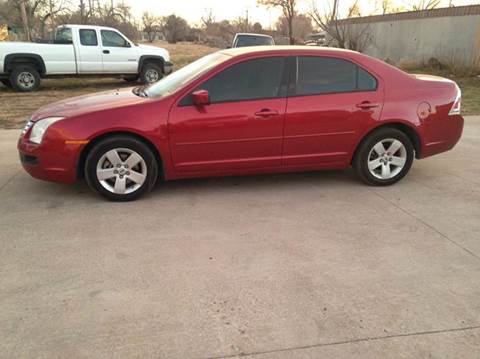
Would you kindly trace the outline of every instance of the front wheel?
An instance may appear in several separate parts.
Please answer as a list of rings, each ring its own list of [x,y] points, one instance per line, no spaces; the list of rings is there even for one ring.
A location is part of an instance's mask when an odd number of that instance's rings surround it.
[[[88,184],[92,189],[108,199],[114,201],[129,201],[137,199],[152,189],[157,180],[158,174],[158,163],[152,151],[142,142],[134,138],[123,136],[115,136],[101,141],[92,148],[87,157],[85,167],[85,177]]]
[[[394,128],[384,128],[376,131],[369,135],[361,144],[354,157],[353,166],[360,178],[367,184],[377,186],[386,186],[396,183],[406,175],[410,169],[414,158],[414,148],[408,136],[403,132]]]
[[[156,64],[152,63],[148,63],[144,65],[143,64],[140,74],[140,81],[145,84],[151,84],[156,82],[162,79],[163,77],[163,73],[161,67]]]

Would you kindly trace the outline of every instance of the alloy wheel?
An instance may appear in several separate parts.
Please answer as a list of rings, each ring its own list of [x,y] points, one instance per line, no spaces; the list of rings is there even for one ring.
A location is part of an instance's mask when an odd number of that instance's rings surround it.
[[[107,190],[112,193],[119,194],[129,194],[134,192],[140,188],[144,183],[147,177],[147,168],[145,160],[136,152],[130,149],[124,148],[115,148],[105,153],[100,159],[97,164],[96,171],[97,178],[101,185]]]
[[[407,151],[403,143],[397,139],[391,138],[383,139],[374,145],[370,151],[368,157],[368,170],[376,178],[384,180],[391,179],[398,175],[404,167],[407,161]]]

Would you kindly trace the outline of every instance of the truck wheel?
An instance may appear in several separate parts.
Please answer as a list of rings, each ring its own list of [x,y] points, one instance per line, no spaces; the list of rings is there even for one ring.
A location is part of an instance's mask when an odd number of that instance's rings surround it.
[[[142,83],[147,84],[151,84],[156,82],[163,78],[163,72],[161,68],[161,67],[156,64],[152,63],[147,63],[142,67],[140,75],[140,79]]]
[[[9,80],[7,79],[1,79],[0,81],[4,86],[8,88],[12,88],[12,86]]]
[[[16,91],[21,92],[28,92],[36,90],[40,84],[40,76],[37,70],[33,66],[27,65],[19,65],[14,67],[10,75],[9,79],[12,86]]]

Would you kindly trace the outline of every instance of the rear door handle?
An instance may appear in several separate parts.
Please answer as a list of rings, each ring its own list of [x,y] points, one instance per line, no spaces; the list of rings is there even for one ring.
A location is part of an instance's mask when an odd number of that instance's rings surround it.
[[[369,109],[378,107],[381,105],[378,103],[373,103],[369,101],[364,101],[356,105],[357,108],[364,109]]]
[[[263,109],[255,113],[255,116],[261,118],[266,118],[274,116],[276,116],[280,113],[277,110]]]
[[[106,54],[110,54],[110,51],[108,50],[103,50],[103,53]]]

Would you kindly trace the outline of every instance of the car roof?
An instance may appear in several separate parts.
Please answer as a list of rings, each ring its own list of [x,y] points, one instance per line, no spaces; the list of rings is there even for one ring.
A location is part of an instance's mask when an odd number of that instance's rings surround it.
[[[234,48],[221,50],[217,52],[232,57],[246,57],[258,55],[273,55],[277,54],[283,56],[290,56],[309,55],[337,57],[358,62],[368,70],[378,75],[383,76],[387,75],[391,77],[394,75],[400,80],[409,79],[411,76],[405,72],[376,58],[355,51],[344,49],[319,46],[299,46],[293,45],[277,46],[257,46]]]
[[[248,36],[265,37],[272,38],[272,36],[264,34],[252,33],[238,33],[234,36],[238,37],[236,36]]]
[[[64,25],[60,25],[56,28],[68,27],[69,28],[76,29],[81,28],[96,29],[113,30],[118,32],[120,30],[110,27],[102,26],[83,24],[85,25],[79,24],[62,24]]]
[[[313,54],[356,54],[360,54],[354,51],[343,49],[327,47],[298,46],[294,45],[277,45],[275,46],[257,46],[243,47],[233,48],[222,50],[220,52],[227,55],[232,56],[236,56],[252,54],[259,53],[291,53],[291,54],[311,52]]]

